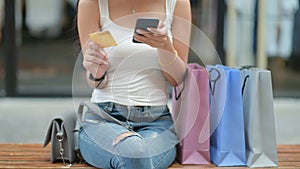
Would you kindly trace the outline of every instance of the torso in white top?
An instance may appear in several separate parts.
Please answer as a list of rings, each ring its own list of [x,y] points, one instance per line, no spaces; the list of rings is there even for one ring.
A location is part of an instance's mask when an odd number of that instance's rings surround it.
[[[118,46],[104,49],[107,53],[109,60],[109,67],[107,71],[108,79],[106,87],[102,89],[94,89],[91,100],[93,102],[114,102],[120,104],[131,106],[159,106],[167,104],[167,82],[161,70],[161,68],[158,62],[158,58],[157,49],[144,44],[137,44],[132,42],[133,29],[126,28],[118,25],[111,20],[109,16],[107,0],[98,0],[100,10],[102,31],[110,31],[114,38],[117,42]],[[165,22],[169,28],[169,35],[172,40],[171,28],[172,18],[176,0],[166,0],[166,13]]]

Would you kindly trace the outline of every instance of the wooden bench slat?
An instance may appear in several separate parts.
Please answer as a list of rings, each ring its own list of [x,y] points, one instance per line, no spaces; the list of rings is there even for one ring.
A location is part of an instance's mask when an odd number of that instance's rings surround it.
[[[281,144],[277,145],[278,149],[287,149],[296,148],[300,148],[300,145],[298,144]]]
[[[65,168],[61,162],[52,164],[49,159],[50,159],[50,145],[44,148],[39,144],[0,144],[0,168],[17,168],[21,169],[34,168],[44,169],[49,168]],[[300,168],[300,145],[278,145],[279,168],[285,169],[290,168]],[[176,162],[168,169],[188,168],[190,169],[197,168],[219,168],[212,164],[206,165],[183,165]],[[86,164],[76,164],[70,168],[87,168],[91,169],[92,167]],[[249,169],[246,167],[221,167],[221,169]]]
[[[282,167],[289,167],[300,168],[300,162],[298,159],[298,162],[291,162],[287,161],[283,162],[279,162],[279,166]]]
[[[39,163],[30,164],[26,163],[13,164],[7,163],[9,164],[1,164],[0,162],[0,168],[16,168],[20,169],[35,168],[43,169],[48,168],[67,168],[65,167],[61,164],[55,164],[57,165],[52,164],[50,165],[46,163],[43,164]],[[77,165],[76,163],[76,166],[69,167],[72,168],[83,168],[90,169],[94,169],[96,168],[85,165]]]

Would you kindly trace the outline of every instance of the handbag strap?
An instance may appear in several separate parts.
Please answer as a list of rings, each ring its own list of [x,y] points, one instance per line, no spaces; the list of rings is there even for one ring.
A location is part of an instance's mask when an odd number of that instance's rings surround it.
[[[84,108],[85,107],[89,108],[88,109],[102,118],[110,122],[115,122],[126,128],[131,131],[132,131],[132,127],[128,125],[128,124],[117,119],[113,117],[98,106],[96,104],[89,101],[81,101],[78,110],[78,118],[82,121],[84,120],[85,112],[83,112]]]

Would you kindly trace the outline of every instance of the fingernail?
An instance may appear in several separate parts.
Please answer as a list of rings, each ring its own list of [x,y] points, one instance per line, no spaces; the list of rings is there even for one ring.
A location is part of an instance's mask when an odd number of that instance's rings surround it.
[[[139,29],[137,29],[136,32],[140,34],[143,32]]]
[[[88,43],[89,46],[93,46],[94,45],[94,41],[93,43],[92,41]]]
[[[105,56],[107,54],[105,52],[101,50],[100,53]]]

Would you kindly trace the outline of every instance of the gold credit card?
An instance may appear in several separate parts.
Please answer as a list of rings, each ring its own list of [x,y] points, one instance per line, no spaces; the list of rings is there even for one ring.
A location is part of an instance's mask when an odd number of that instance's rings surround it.
[[[109,31],[102,31],[104,32],[100,32],[90,33],[89,36],[92,41],[98,44],[102,47],[104,48],[113,46],[117,46],[117,44],[113,37]]]

